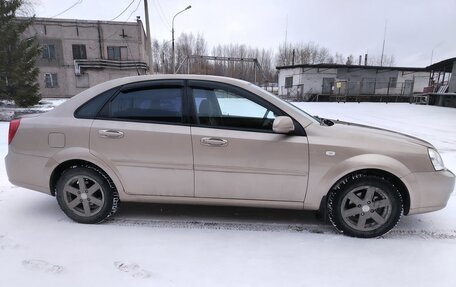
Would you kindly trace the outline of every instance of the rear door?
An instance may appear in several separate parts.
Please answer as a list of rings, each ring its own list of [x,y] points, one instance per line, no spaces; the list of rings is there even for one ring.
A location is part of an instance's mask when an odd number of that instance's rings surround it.
[[[192,137],[194,156],[195,184],[195,197],[253,200],[268,200],[298,202],[302,202],[306,193],[308,173],[308,142],[303,129],[295,121],[296,133],[288,135],[277,134],[272,131],[272,124],[276,116],[285,114],[269,103],[257,96],[240,88],[219,83],[200,81],[188,81],[193,97],[193,108],[196,115],[194,119],[195,123],[192,127]]]
[[[185,116],[183,112],[186,108],[184,90],[184,82],[178,80],[144,82],[126,85],[106,103],[93,123],[90,134],[90,150],[96,156],[101,158],[107,163],[119,174],[126,193],[137,195],[183,196],[193,196],[193,163],[191,137],[189,125],[185,123]]]

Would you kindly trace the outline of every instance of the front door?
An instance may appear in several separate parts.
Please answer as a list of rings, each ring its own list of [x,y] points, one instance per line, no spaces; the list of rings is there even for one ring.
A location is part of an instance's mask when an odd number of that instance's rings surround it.
[[[148,83],[137,83],[128,85],[122,88],[120,92],[107,102],[93,123],[90,133],[90,151],[107,163],[119,174],[126,193],[138,195],[183,196],[194,197],[193,182],[193,161],[190,131],[190,127],[184,123],[183,114],[184,106],[183,81],[152,81]]]
[[[302,202],[305,196],[308,176],[308,142],[303,130],[300,126],[296,126],[296,132],[292,135],[275,134],[272,130],[272,124],[276,116],[286,115],[281,111],[256,95],[242,89],[223,84],[200,81],[189,81],[193,97],[196,124],[191,128],[194,157],[195,183],[195,197],[210,198],[265,200],[296,202]]]
[[[412,95],[413,93],[413,87],[414,81],[412,80],[405,80],[404,91],[404,95]]]

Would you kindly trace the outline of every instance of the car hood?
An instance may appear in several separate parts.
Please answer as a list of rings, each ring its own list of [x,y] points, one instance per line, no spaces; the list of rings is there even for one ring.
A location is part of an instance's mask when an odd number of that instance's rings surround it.
[[[350,131],[350,134],[364,134],[362,135],[368,134],[372,137],[378,137],[395,141],[407,142],[408,143],[415,144],[430,148],[434,148],[433,145],[426,141],[419,138],[415,137],[402,133],[376,127],[343,121],[333,120],[335,124],[334,127],[342,127]]]

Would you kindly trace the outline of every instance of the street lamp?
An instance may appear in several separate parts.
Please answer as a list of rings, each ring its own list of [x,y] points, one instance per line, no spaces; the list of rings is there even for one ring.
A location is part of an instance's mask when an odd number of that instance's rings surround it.
[[[175,74],[175,51],[174,34],[174,20],[176,16],[185,11],[191,8],[191,4],[184,9],[175,14],[172,21],[172,58],[173,74]]]

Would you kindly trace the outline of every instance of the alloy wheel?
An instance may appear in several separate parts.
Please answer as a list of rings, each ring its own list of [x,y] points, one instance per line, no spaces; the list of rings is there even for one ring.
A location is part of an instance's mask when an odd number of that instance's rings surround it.
[[[80,175],[81,176],[75,176],[71,178],[65,183],[63,191],[64,202],[67,206],[70,209],[79,216],[88,217],[95,215],[101,210],[105,202],[104,192],[101,186],[97,181],[90,177],[85,175],[84,176]]]
[[[366,185],[355,188],[347,193],[341,201],[341,213],[343,221],[352,228],[359,231],[372,231],[384,225],[392,215],[392,205],[391,200],[386,192],[379,187]]]

